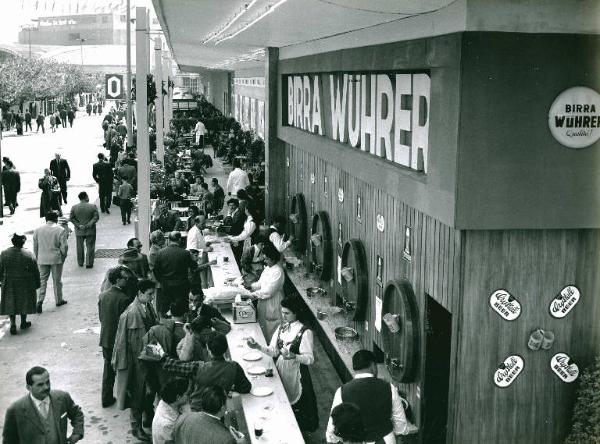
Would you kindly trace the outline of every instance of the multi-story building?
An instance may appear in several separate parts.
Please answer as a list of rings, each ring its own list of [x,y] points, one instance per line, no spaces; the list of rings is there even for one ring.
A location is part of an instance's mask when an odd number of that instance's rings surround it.
[[[111,13],[104,13],[69,15],[46,17],[41,17],[35,21],[35,26],[25,28],[19,32],[19,43],[53,45],[103,45],[126,44],[126,14]]]

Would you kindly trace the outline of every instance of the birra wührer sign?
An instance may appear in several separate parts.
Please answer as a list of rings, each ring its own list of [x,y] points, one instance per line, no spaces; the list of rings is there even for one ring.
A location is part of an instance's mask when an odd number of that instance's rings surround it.
[[[427,172],[430,96],[430,76],[425,73],[364,74],[348,73],[321,73],[306,75],[284,75],[283,82],[288,94],[283,94],[283,109],[287,109],[287,119],[284,114],[284,124],[335,140],[373,155],[418,171]]]
[[[548,124],[551,132],[555,139],[561,144],[570,148],[584,148],[596,142],[600,137],[600,95],[595,90],[585,87],[572,87],[562,92],[555,100],[550,108]]]

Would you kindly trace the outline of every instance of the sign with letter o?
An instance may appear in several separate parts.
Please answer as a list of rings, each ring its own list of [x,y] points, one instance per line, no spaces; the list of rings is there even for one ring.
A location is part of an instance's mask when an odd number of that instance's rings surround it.
[[[105,78],[105,95],[107,99],[117,100],[124,99],[123,75],[119,74],[107,74]]]

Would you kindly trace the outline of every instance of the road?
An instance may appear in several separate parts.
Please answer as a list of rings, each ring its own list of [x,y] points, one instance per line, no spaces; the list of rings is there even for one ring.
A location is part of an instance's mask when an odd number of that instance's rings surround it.
[[[118,411],[115,406],[104,410],[101,406],[100,395],[103,361],[98,343],[99,331],[97,300],[100,284],[107,269],[116,264],[116,259],[96,259],[93,269],[78,268],[75,257],[75,238],[72,234],[69,241],[69,252],[63,271],[63,292],[68,304],[59,308],[55,307],[51,280],[49,281],[43,313],[28,316],[33,325],[30,329],[15,336],[8,335],[6,319],[0,322],[0,429],[2,429],[6,410],[11,402],[26,394],[25,373],[31,366],[40,365],[48,368],[53,388],[68,391],[85,412],[85,443],[104,444],[132,443],[138,441],[129,434],[129,411]],[[68,205],[63,206],[64,215],[69,215],[70,206],[78,201],[77,194],[82,190],[88,191],[91,203],[97,200],[97,188],[91,176],[92,166],[97,159],[98,152],[104,152],[100,117],[78,115],[72,129],[58,129],[56,133],[15,135],[6,132],[2,144],[2,155],[10,158],[20,172],[22,184],[18,207],[14,216],[6,215],[0,228],[0,249],[10,246],[10,235],[16,230],[30,233],[45,222],[39,216],[40,191],[36,185],[56,151],[69,161],[73,175],[69,183]],[[124,248],[127,240],[133,236],[133,225],[122,226],[117,206],[110,216],[102,214],[98,226],[96,249],[111,249]],[[31,249],[31,233],[25,246]]]

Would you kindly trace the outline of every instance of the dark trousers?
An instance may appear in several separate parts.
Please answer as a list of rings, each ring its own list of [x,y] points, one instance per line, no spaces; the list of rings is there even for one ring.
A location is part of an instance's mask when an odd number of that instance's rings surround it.
[[[32,131],[32,126],[31,122],[25,122],[25,130],[26,132],[29,127],[29,131]]]
[[[69,119],[69,124],[71,128],[73,125],[73,119]]]
[[[102,383],[101,395],[103,403],[107,403],[112,400],[113,396],[113,392],[116,374],[111,364],[111,360],[113,349],[111,348],[102,347],[102,351],[104,360]]]
[[[67,127],[67,123],[66,118],[62,119],[61,118],[62,123],[62,127],[65,128]]]
[[[161,281],[161,291],[159,295],[157,295],[157,311],[164,316],[169,309],[171,303],[180,300],[187,300],[189,295],[190,287],[190,282],[186,279],[185,281]]]
[[[60,194],[62,198],[62,200],[66,205],[67,201],[67,182],[65,178],[58,178],[58,182],[60,187]]]
[[[99,184],[99,194],[100,206],[102,213],[109,209],[111,205],[112,193],[112,184],[107,185]]]
[[[38,123],[37,124],[37,128],[36,132],[39,132],[40,127],[41,128],[43,133],[45,133],[45,128],[43,122],[42,124]]]
[[[88,266],[93,266],[95,254],[96,233],[88,235],[77,235],[76,239],[77,261],[79,266],[84,266],[84,241],[85,243],[85,261]]]
[[[130,222],[131,213],[132,209],[132,203],[130,199],[120,199],[119,204],[121,212],[122,222],[125,223]]]
[[[239,242],[237,242],[237,245],[231,244],[231,248],[238,267],[239,268],[241,268],[241,258],[243,251],[243,241]]]

